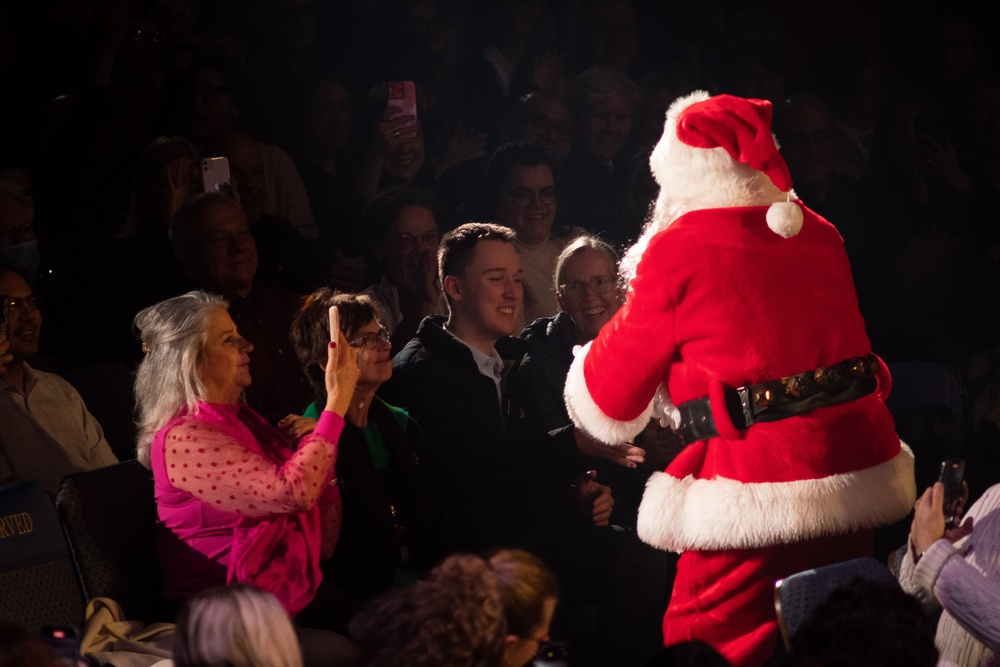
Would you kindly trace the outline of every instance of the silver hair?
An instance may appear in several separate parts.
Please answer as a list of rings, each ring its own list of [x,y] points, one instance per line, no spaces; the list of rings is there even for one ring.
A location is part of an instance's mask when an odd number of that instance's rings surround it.
[[[303,667],[301,649],[292,623],[286,611],[273,594],[245,584],[234,584],[208,590],[189,601],[178,617],[176,643],[174,649],[174,663],[178,667]]]
[[[587,249],[593,249],[606,253],[611,260],[613,265],[617,268],[619,260],[618,254],[612,246],[596,236],[584,235],[576,238],[563,249],[556,261],[553,277],[554,281],[554,288],[558,293],[566,263],[578,254]]]
[[[227,301],[221,297],[204,291],[196,290],[161,302],[140,311],[134,321],[134,326],[140,331],[145,355],[136,372],[135,392],[138,415],[137,458],[145,466],[150,467],[150,450],[155,433],[183,408],[196,409],[198,399],[204,397],[205,389],[198,371],[198,365],[205,342],[212,313],[229,308]]]

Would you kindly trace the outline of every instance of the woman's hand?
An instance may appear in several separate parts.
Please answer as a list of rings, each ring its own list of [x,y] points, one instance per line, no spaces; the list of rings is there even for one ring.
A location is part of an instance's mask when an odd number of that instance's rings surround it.
[[[946,538],[953,543],[971,533],[973,528],[973,519],[969,517],[957,527],[951,528],[945,525],[943,508],[944,486],[940,481],[929,487],[921,497],[917,499],[915,506],[914,519],[912,523],[910,536],[914,550],[918,557],[928,550],[939,539]],[[963,481],[963,490],[967,489]]]
[[[344,417],[350,404],[359,375],[359,370],[356,350],[350,347],[342,332],[337,331],[337,341],[329,343],[328,352],[328,358],[324,369],[327,394],[326,408]]]
[[[402,113],[400,109],[389,105],[376,123],[372,147],[383,156],[387,155],[395,148],[415,139],[419,132],[419,127],[416,122],[416,116]]]
[[[315,428],[318,420],[302,416],[290,414],[277,423],[278,429],[294,440],[298,440],[312,432]]]

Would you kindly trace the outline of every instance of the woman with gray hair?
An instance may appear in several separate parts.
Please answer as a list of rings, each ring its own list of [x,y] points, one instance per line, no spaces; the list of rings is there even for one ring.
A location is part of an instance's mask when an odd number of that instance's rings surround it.
[[[175,667],[303,667],[303,660],[295,629],[287,613],[274,595],[251,586],[236,584],[229,586],[209,589],[188,602],[181,611],[177,620],[177,632],[173,658]]]
[[[295,615],[314,599],[320,579],[320,560],[330,556],[338,539],[342,505],[336,479],[337,443],[358,375],[356,354],[341,333],[329,346],[324,366],[327,401],[314,431],[297,443],[287,433],[279,432],[241,401],[243,391],[250,383],[249,354],[254,347],[239,335],[223,298],[196,290],[146,308],[135,319],[146,355],[138,368],[135,387],[139,414],[138,459],[152,469],[161,531],[159,546],[164,598],[182,602],[209,588],[229,582],[248,582],[275,594],[290,614]]]

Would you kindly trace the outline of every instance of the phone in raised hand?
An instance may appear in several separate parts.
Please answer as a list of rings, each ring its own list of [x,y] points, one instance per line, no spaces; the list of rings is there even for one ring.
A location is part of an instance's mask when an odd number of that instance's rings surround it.
[[[337,306],[331,306],[329,309],[329,316],[330,338],[331,342],[336,342],[340,331],[339,318],[339,311]]]
[[[942,462],[939,479],[944,485],[943,509],[945,517],[946,526],[950,528],[954,526],[959,518],[957,514],[958,506],[962,493],[962,484],[964,476],[965,462],[960,459],[948,459]]]

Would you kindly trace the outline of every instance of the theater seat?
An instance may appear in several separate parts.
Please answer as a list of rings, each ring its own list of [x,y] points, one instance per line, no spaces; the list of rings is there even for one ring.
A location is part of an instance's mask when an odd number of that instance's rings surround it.
[[[20,481],[0,486],[0,619],[15,623],[30,632],[37,633],[45,626],[61,626],[78,627],[83,620],[84,604],[71,556],[56,511],[48,495],[32,481]]]
[[[109,597],[121,605],[128,619],[148,623],[173,620],[164,613],[159,594],[161,579],[156,546],[156,524],[157,516],[151,472],[134,459],[100,469],[72,474],[65,478],[57,498],[56,505],[67,536],[85,600],[89,601],[96,597]]]
[[[776,582],[774,596],[777,615],[781,632],[787,650],[791,648],[791,639],[802,625],[809,619],[815,609],[836,589],[851,583],[858,578],[896,588],[900,588],[898,581],[885,563],[872,558],[859,558],[797,573]]]

